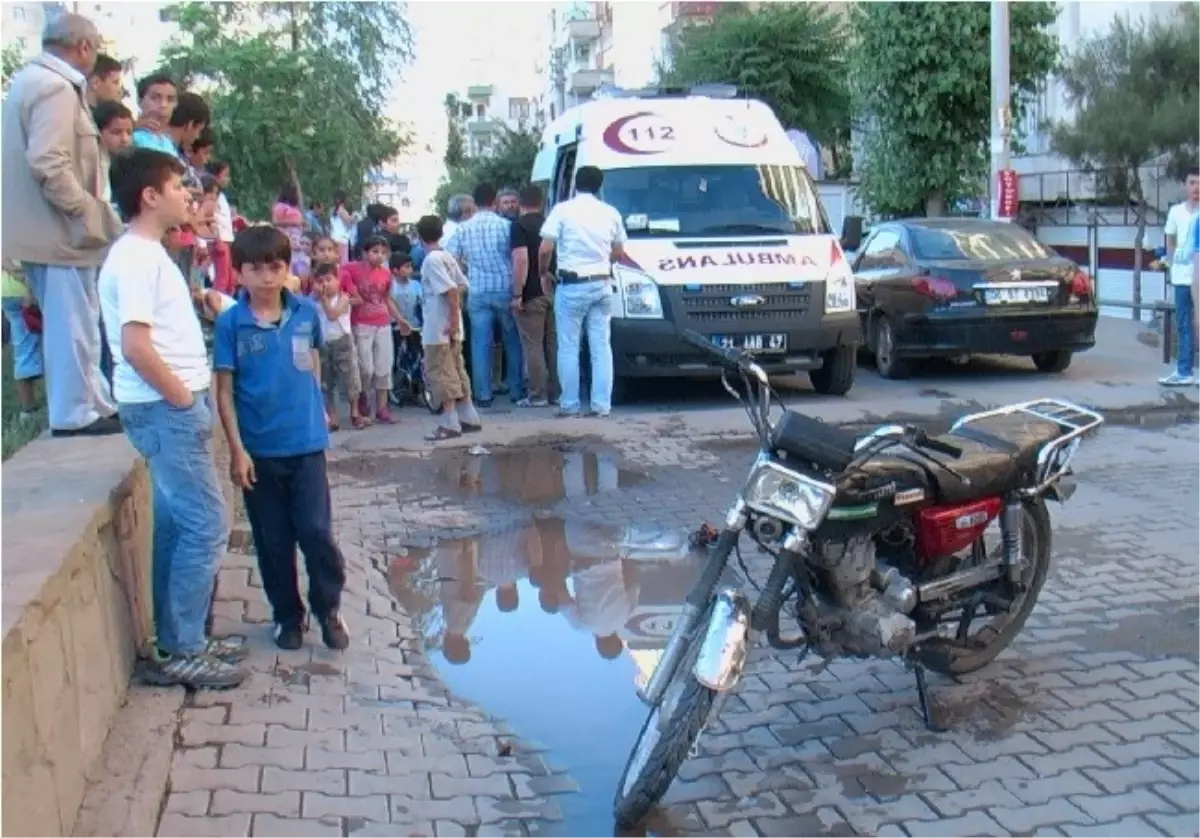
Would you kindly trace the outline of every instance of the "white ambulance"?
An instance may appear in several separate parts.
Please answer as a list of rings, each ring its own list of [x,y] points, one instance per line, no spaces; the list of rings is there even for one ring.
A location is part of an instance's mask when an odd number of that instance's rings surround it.
[[[852,387],[860,332],[851,270],[800,156],[769,107],[758,101],[699,94],[640,94],[593,100],[566,111],[545,129],[531,179],[545,190],[548,206],[573,196],[575,170],[589,164],[605,173],[601,198],[621,211],[628,235],[627,262],[613,266],[615,302],[612,332],[615,373],[619,384],[638,377],[712,375],[712,362],[677,339],[677,330],[687,328],[705,335],[718,345],[750,350],[771,374],[807,371],[817,392],[842,396]]]

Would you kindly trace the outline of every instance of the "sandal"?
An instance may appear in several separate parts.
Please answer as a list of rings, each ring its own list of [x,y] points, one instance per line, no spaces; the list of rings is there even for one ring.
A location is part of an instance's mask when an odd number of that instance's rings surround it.
[[[359,430],[365,429],[370,423],[365,417],[359,416],[355,416],[351,418],[351,423],[354,429]]]
[[[432,442],[443,441],[458,438],[462,436],[462,431],[455,430],[438,425],[433,432],[425,437],[426,440]]]
[[[471,424],[473,423],[462,422],[461,425],[462,433],[474,433],[481,432],[483,428],[482,424]]]
[[[334,420],[330,420],[328,423],[328,432],[336,432],[340,430],[340,424]]]

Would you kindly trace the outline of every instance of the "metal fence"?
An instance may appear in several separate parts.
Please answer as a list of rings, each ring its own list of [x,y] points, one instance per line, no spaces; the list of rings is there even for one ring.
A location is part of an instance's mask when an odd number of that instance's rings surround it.
[[[1021,175],[1019,193],[1023,213],[1030,215],[1039,224],[1070,226],[1093,224],[1120,226],[1136,225],[1139,214],[1144,213],[1147,224],[1161,224],[1165,219],[1169,206],[1184,197],[1182,185],[1168,174],[1166,164],[1143,166],[1139,171],[1143,197],[1141,205],[1135,204],[1131,194],[1131,177],[1127,170],[1109,169],[1086,172],[1078,169]]]

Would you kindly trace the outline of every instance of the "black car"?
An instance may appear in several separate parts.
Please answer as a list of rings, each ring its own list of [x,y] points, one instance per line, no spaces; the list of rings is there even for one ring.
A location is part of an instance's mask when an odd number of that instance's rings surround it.
[[[1042,372],[1062,372],[1069,366],[1073,353],[1093,347],[1098,314],[1092,279],[1072,261],[1059,256],[1018,225],[987,220],[954,218],[923,218],[877,223],[859,249],[853,264],[859,311],[866,345],[883,377],[894,379],[908,377],[919,359],[987,354],[1029,356]]]

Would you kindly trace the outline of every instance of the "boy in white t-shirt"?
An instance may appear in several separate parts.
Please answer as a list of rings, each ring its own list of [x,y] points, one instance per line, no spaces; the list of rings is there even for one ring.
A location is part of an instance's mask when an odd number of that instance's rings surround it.
[[[361,384],[356,351],[351,329],[350,317],[351,299],[341,291],[337,264],[321,262],[313,266],[313,301],[317,309],[323,341],[319,350],[321,369],[322,388],[330,432],[339,429],[339,414],[335,395],[338,388],[348,403],[352,426],[356,429],[363,429],[369,423],[359,412],[359,399]]]
[[[140,672],[151,684],[217,688],[235,687],[245,679],[245,672],[233,664],[246,654],[243,644],[206,637],[205,627],[219,562],[227,543],[229,527],[225,501],[218,482],[212,447],[213,415],[209,395],[211,373],[203,337],[187,283],[162,243],[168,230],[189,218],[190,192],[182,185],[183,165],[175,156],[139,147],[112,161],[113,198],[129,222],[126,232],[111,248],[99,274],[98,286],[104,324],[114,360],[114,392],[123,429],[131,444],[146,460],[153,491],[152,595],[156,636]]]
[[[1196,267],[1189,246],[1189,233],[1200,211],[1200,169],[1192,168],[1186,174],[1185,183],[1187,200],[1170,208],[1164,228],[1166,259],[1169,265],[1169,275],[1174,294],[1176,329],[1178,340],[1176,369],[1158,380],[1160,385],[1178,387],[1195,385],[1197,381],[1194,368],[1195,336],[1195,316],[1193,278]]]

